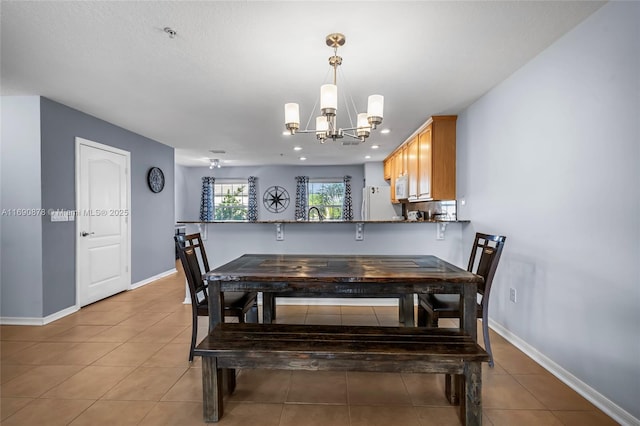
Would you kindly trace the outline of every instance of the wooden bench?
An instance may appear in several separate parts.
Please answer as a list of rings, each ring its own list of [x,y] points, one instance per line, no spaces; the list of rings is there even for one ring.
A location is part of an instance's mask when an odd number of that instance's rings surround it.
[[[307,325],[279,324],[221,323],[195,348],[195,356],[202,356],[203,398],[204,422],[216,422],[223,416],[223,369],[243,369],[328,370],[409,373],[435,373],[461,375],[464,397],[461,402],[461,417],[466,425],[480,425],[482,421],[481,386],[481,362],[489,361],[489,356],[474,340],[457,329],[392,327]],[[229,392],[233,392],[235,382],[234,375],[229,381]]]

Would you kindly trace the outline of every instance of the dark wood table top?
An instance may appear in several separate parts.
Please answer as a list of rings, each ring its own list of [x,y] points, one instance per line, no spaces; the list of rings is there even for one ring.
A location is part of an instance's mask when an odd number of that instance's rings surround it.
[[[211,330],[223,319],[224,291],[260,291],[271,297],[280,293],[301,293],[346,294],[411,295],[411,305],[405,308],[405,315],[410,315],[413,325],[413,294],[428,293],[461,294],[461,328],[469,335],[476,339],[476,310],[477,284],[482,282],[483,278],[431,255],[315,255],[293,254],[246,254],[205,274],[209,290],[209,321]]]
[[[443,282],[450,283],[481,283],[483,278],[455,266],[435,256],[427,255],[312,255],[290,254],[246,254],[206,274],[206,280],[211,281],[229,282],[240,281],[279,282],[286,281],[290,283],[319,281],[334,283],[384,283],[388,284],[399,283],[414,284]]]

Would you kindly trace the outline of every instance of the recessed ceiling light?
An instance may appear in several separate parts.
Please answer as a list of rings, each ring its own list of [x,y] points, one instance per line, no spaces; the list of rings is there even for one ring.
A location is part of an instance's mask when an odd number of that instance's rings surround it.
[[[308,158],[305,157],[299,157],[299,160],[304,161]]]
[[[379,132],[382,134],[388,134],[390,133],[390,129],[386,128],[384,129],[383,129]]]
[[[294,149],[294,151],[298,151],[302,150],[302,147],[298,146],[296,146],[292,149]]]
[[[379,145],[373,145],[372,144],[371,149],[379,149]]]
[[[286,131],[286,130],[282,132],[282,135],[287,136],[291,136],[291,135],[290,131]]]
[[[371,157],[370,155],[367,155],[363,158],[368,159],[372,158]]]

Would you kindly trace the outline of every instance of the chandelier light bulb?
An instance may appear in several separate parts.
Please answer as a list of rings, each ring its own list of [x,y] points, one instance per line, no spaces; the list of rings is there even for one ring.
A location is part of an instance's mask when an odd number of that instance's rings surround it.
[[[374,128],[381,123],[383,119],[384,101],[384,97],[381,95],[370,95],[368,98],[368,107],[367,112],[368,120],[372,127]]]
[[[296,103],[286,103],[285,106],[285,125],[292,135],[299,127],[300,120],[299,115],[299,105]]]
[[[338,101],[338,90],[337,85],[333,84],[326,84],[321,86],[321,90],[320,101],[322,114],[326,116],[332,116],[336,114]]]

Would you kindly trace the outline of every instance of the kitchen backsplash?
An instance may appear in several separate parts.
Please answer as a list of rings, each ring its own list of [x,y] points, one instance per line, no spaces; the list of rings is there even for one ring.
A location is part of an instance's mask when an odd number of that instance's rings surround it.
[[[446,220],[453,221],[457,220],[457,211],[456,209],[457,205],[456,200],[449,200],[445,201],[432,201],[412,203],[407,203],[403,204],[403,208],[407,213],[410,211],[420,211],[422,214],[422,220]],[[406,213],[404,217],[408,217]]]

